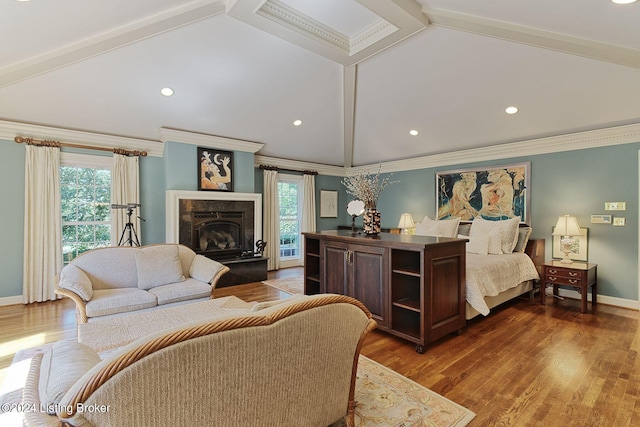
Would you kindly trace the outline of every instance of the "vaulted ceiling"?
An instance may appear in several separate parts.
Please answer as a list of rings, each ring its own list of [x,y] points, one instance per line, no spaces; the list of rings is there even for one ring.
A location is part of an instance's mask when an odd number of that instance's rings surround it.
[[[640,124],[640,3],[617,5],[608,0],[284,0],[95,0],[22,1],[6,0],[0,6],[0,120],[127,137],[160,142],[163,128],[261,143],[260,155],[346,167],[412,158],[630,124]],[[171,87],[175,95],[165,98],[159,90]],[[505,107],[518,106],[518,114],[506,115]]]

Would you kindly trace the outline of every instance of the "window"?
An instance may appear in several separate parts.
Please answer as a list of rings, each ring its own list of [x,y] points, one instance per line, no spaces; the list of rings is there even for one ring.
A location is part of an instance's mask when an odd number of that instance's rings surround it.
[[[109,246],[111,241],[111,167],[112,161],[111,157],[61,153],[60,182],[62,221],[62,231],[63,265],[67,264],[81,253],[99,247]]]
[[[280,257],[282,266],[288,266],[299,265],[300,261],[300,231],[302,199],[302,176],[281,174],[278,180],[278,187],[280,218]]]

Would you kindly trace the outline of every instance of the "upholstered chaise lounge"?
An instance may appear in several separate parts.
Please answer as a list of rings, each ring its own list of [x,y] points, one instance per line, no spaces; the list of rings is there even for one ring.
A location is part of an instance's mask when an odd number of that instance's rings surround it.
[[[307,427],[327,426],[346,418],[346,424],[353,426],[355,381],[360,350],[364,336],[376,325],[370,313],[359,301],[345,296],[324,294],[295,299],[239,317],[227,317],[210,322],[188,324],[148,335],[110,353],[102,361],[92,348],[78,343],[55,346],[50,354],[36,355],[33,359],[23,395],[23,403],[38,408],[52,408],[57,413],[51,415],[37,411],[25,415],[28,426],[53,426],[63,422],[73,426],[128,426]]]
[[[71,298],[75,303],[78,324],[133,311],[153,308],[210,298],[217,282],[222,275],[230,270],[227,266],[200,255],[184,245],[170,244],[160,244],[140,247],[108,247],[92,250],[80,255],[61,270],[55,293]]]

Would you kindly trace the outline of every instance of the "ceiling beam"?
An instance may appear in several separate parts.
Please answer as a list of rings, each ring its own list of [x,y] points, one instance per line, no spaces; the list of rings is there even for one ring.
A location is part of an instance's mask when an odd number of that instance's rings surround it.
[[[344,124],[344,156],[343,163],[344,167],[349,168],[353,165],[354,137],[356,87],[357,73],[357,65],[349,67],[343,67],[343,84],[344,116],[343,120]]]
[[[0,87],[4,87],[87,59],[145,39],[195,22],[225,12],[225,0],[201,0],[187,5],[168,10],[141,20],[98,35],[84,40],[11,65],[0,69]]]
[[[423,12],[427,15],[432,25],[440,26],[486,36],[547,49],[580,56],[634,68],[640,68],[640,50],[589,40],[548,31],[479,17],[460,13],[436,9],[423,8]]]

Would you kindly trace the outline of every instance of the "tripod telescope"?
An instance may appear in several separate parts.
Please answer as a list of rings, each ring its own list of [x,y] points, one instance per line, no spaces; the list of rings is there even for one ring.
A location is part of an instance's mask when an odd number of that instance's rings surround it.
[[[140,246],[139,240],[133,224],[131,221],[131,217],[135,208],[142,205],[135,203],[129,203],[125,205],[117,204],[111,204],[112,209],[127,209],[127,213],[128,219],[123,230],[119,241],[117,246],[123,246],[128,244],[130,246]],[[128,236],[125,240],[125,235]],[[138,216],[139,219],[144,220]]]

